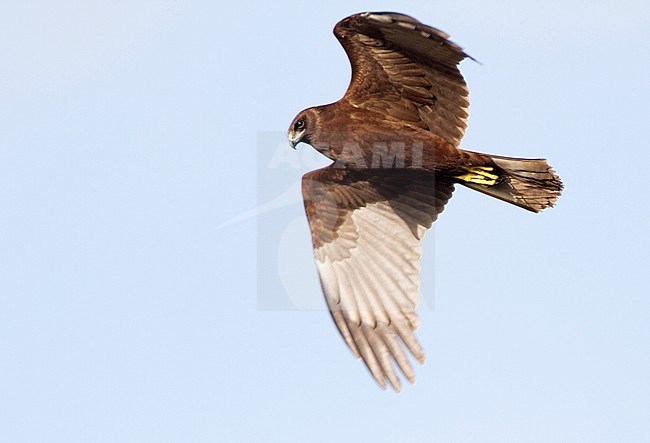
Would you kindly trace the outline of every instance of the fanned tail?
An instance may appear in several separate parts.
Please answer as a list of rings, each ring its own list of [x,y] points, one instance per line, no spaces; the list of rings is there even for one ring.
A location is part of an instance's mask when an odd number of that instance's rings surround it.
[[[489,155],[496,167],[475,167],[467,168],[468,174],[457,177],[463,185],[467,187],[533,212],[539,212],[548,207],[552,207],[564,188],[560,179],[549,165],[545,159],[524,159]]]

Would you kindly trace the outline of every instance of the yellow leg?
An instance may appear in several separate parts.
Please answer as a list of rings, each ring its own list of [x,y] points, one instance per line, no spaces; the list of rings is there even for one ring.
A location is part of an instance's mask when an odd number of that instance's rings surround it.
[[[455,177],[458,179],[470,183],[474,183],[488,186],[492,186],[496,184],[500,176],[490,173],[495,169],[492,167],[469,167],[465,168],[469,173]]]

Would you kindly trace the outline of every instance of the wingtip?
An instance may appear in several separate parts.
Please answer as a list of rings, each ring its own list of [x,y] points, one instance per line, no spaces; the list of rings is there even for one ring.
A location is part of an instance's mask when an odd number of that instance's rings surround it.
[[[399,379],[395,372],[393,372],[386,374],[386,375],[392,387],[396,392],[400,392],[401,390],[401,384]]]

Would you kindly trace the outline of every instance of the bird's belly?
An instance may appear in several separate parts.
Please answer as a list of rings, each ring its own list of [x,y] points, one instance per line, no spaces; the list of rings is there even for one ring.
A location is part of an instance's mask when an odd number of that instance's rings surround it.
[[[355,133],[348,134],[338,133],[324,143],[314,144],[314,148],[334,161],[336,165],[345,168],[361,169],[370,168],[374,169],[391,168],[421,169],[423,170],[438,171],[447,169],[452,157],[458,157],[458,149],[450,145],[435,135],[414,137],[408,137],[398,133],[384,133],[378,134],[366,133],[361,136]]]

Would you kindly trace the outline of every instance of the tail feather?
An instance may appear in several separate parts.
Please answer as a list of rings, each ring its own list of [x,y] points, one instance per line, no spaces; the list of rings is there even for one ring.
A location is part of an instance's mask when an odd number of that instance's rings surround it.
[[[498,168],[498,179],[494,185],[489,185],[467,182],[461,183],[467,187],[533,212],[539,212],[548,207],[552,207],[564,188],[560,179],[544,159],[524,159],[495,156],[490,156],[493,162]]]

